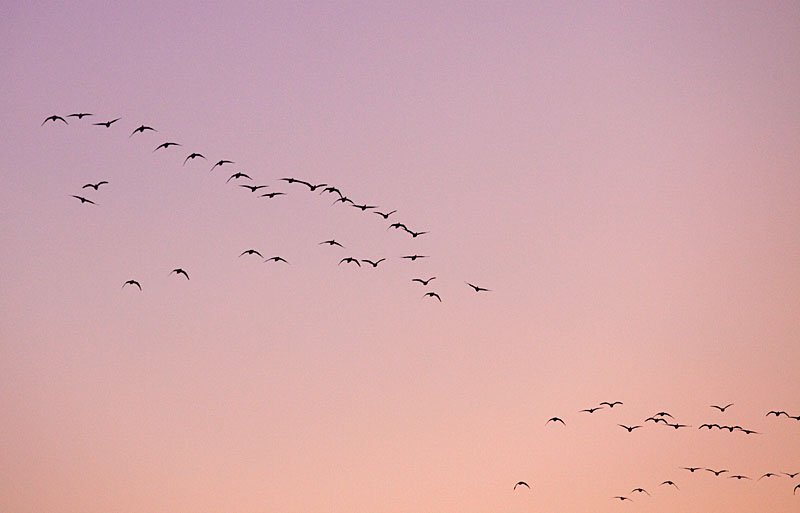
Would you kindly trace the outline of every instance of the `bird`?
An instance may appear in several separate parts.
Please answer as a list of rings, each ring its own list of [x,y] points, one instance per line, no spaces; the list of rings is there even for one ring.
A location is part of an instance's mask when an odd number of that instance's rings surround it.
[[[338,265],[341,265],[341,263],[354,263],[360,267],[361,267],[359,260],[352,257],[348,257],[341,259]]]
[[[423,286],[427,286],[430,281],[436,279],[436,277],[435,276],[425,280],[424,280],[420,278],[414,278],[410,281],[414,282],[418,282],[422,284]]]
[[[97,204],[93,201],[81,196],[73,195],[71,196],[78,199],[81,201],[81,204],[88,203],[96,205]]]
[[[231,175],[226,182],[227,184],[231,179],[237,180],[241,178],[245,178],[251,180],[252,182],[252,178],[248,175],[244,173],[240,172],[238,172]]]
[[[640,487],[632,490],[631,493],[637,492],[640,493],[644,493],[650,496],[651,494],[644,489]]]
[[[269,192],[271,193],[266,193],[259,196],[262,197],[266,197],[270,199],[280,195],[285,195],[285,193],[281,192]]]
[[[693,467],[681,467],[681,468],[689,471],[693,473],[698,470],[700,470],[703,468]]]
[[[392,210],[391,212],[385,213],[378,211],[373,211],[373,213],[374,213],[381,216],[382,218],[386,220],[391,215],[396,212],[398,211],[396,210]]]
[[[795,495],[797,490],[800,489],[800,484],[799,484],[795,486],[793,490],[793,495]]]
[[[775,477],[780,477],[780,475],[775,473],[767,472],[757,479],[760,480],[764,478]]]
[[[514,485],[514,489],[515,491],[518,486],[524,486],[529,488],[530,490],[530,486],[527,483],[523,481],[519,481]]]
[[[641,425],[629,426],[618,424],[618,426],[622,427],[628,431],[629,433],[633,431],[634,429],[643,427]]]
[[[328,244],[329,246],[333,246],[335,245],[344,248],[344,246],[340,243],[334,239],[330,239],[330,240],[323,241],[319,243],[319,245],[326,244]]]
[[[141,292],[142,288],[139,282],[135,280],[131,279],[123,283],[122,287],[123,289],[125,285],[136,285],[139,289]]]
[[[627,500],[631,501],[633,500],[627,497],[621,496],[615,496],[612,498],[616,499],[620,499],[618,500],[623,501]]]
[[[407,230],[407,228],[405,224],[398,222],[390,225],[387,229],[387,230],[391,228]]]
[[[791,479],[794,479],[800,472],[791,473],[783,472],[782,473],[787,476]]]
[[[426,258],[429,256],[419,255],[418,255],[414,254],[416,255],[411,255],[403,256],[400,258],[407,259],[411,259],[409,260],[414,261],[417,259],[422,258]]]
[[[553,417],[549,419],[548,419],[545,424],[547,424],[551,422],[561,422],[563,426],[565,423],[561,418],[557,417]]]
[[[262,258],[264,258],[262,254],[258,251],[254,249],[249,249],[244,251],[239,255],[240,257],[246,254],[251,255],[255,254]]]
[[[117,118],[112,120],[104,122],[94,123],[95,126],[104,126],[109,129],[111,125],[116,122],[120,120],[122,118]]]
[[[130,135],[129,138],[133,136],[134,134],[138,133],[142,133],[147,130],[153,131],[157,131],[157,130],[149,126],[143,125],[141,125],[133,131]]]
[[[665,423],[666,425],[675,429],[684,428],[688,428],[692,426],[680,424],[676,423],[676,424]]]
[[[712,427],[717,427],[715,428],[721,429],[721,427],[719,424],[713,423],[712,424],[704,423],[699,426],[698,429],[706,428],[710,430],[711,430]]]
[[[601,405],[607,405],[610,407],[608,408],[612,408],[616,405],[620,405],[624,404],[620,401],[608,402],[609,401],[605,401],[598,403]]]
[[[372,209],[377,208],[377,206],[362,204],[361,205],[351,202],[351,206],[356,207],[354,208],[359,208],[362,212],[367,210],[368,209]]]
[[[223,159],[215,163],[210,170],[210,172],[213,171],[216,167],[221,166],[225,164],[232,164],[236,162],[232,161]]]
[[[748,435],[753,434],[760,434],[762,433],[753,430],[741,428],[739,428],[739,431],[741,431]]]
[[[744,479],[752,479],[748,477],[743,475],[733,475],[728,477],[729,478],[731,478],[739,480]]]
[[[153,152],[157,151],[158,149],[165,148],[165,149],[171,146],[182,146],[181,144],[173,142],[164,142],[153,150]]]
[[[60,120],[66,124],[68,124],[68,122],[63,117],[56,115],[52,115],[48,117],[44,119],[44,120],[40,126],[43,126],[47,121],[51,121],[55,122],[56,120]]]
[[[378,266],[378,264],[387,259],[383,258],[381,258],[380,260],[374,261],[367,259],[363,259],[360,261],[371,265],[374,267],[374,268]]]
[[[251,192],[255,193],[257,190],[268,187],[268,185],[254,185],[240,184],[240,187],[249,189]]]
[[[283,262],[288,264],[290,263],[283,258],[279,256],[274,256],[264,260],[264,262],[274,261],[275,262]]]
[[[725,406],[711,405],[709,406],[712,408],[718,409],[721,412],[725,412],[727,408],[733,405],[733,403],[730,403]]]
[[[655,414],[654,413],[654,417],[662,417],[666,416],[674,419],[674,417],[670,414],[667,412],[662,411]]]
[[[718,477],[720,474],[725,473],[730,471],[726,469],[720,470],[715,470],[707,468],[704,470],[706,470],[713,473]]]
[[[67,117],[77,117],[79,120],[86,116],[90,116],[94,115],[90,113],[86,113],[80,112],[82,113],[75,113],[67,115]]]
[[[186,271],[181,268],[174,268],[169,274],[175,273],[178,275],[184,275],[187,280],[189,280],[189,277]]]
[[[422,296],[425,297],[434,297],[440,301],[438,302],[442,302],[441,297],[435,292],[428,292]]]
[[[321,184],[313,185],[306,181],[289,177],[279,179],[288,183],[298,183],[309,187],[310,191],[313,192],[318,188],[327,186],[327,184]]]
[[[652,416],[653,417],[649,417],[643,422],[652,421],[657,424],[658,422],[662,422],[666,424],[668,423],[664,418]]]
[[[340,197],[344,197],[343,196],[340,190],[336,187],[332,186],[328,186],[321,191],[320,194],[321,195],[324,193],[335,193],[339,195]]]
[[[340,194],[340,197],[333,202],[332,206],[339,202],[345,203],[348,202],[352,204],[354,202],[345,196],[341,196]]]
[[[773,414],[777,417],[781,416],[779,415],[784,415],[788,417],[789,417],[788,413],[785,411],[777,411],[771,410],[773,411],[769,411],[765,416],[769,416],[769,415]]]
[[[405,231],[411,235],[413,239],[421,235],[423,235],[428,233],[430,233],[426,231],[420,232],[415,232],[407,228],[405,228]]]
[[[100,186],[109,183],[108,181],[101,181],[95,184],[89,183],[85,184],[82,188],[90,188],[90,187],[97,191]]]
[[[486,291],[490,291],[490,289],[488,289],[481,287],[475,285],[468,282],[464,282],[469,286],[477,293],[477,292]]]
[[[584,409],[579,411],[580,412],[586,412],[591,414],[600,409],[603,409],[603,407],[599,406],[600,407],[596,407]]]
[[[663,482],[658,486],[664,485],[668,485],[673,486],[677,489],[679,489],[676,484],[672,481],[671,480],[667,480]]]
[[[186,158],[183,163],[184,167],[188,160],[193,160],[198,157],[207,160],[205,156],[199,153],[194,152],[189,155]]]

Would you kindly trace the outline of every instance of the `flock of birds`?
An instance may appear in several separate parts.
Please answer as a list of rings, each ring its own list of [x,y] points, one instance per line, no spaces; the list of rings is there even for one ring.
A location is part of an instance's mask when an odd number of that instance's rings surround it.
[[[331,206],[338,204],[347,204],[364,212],[368,211],[379,216],[385,221],[398,210],[380,211],[378,206],[365,203],[356,203],[337,187],[326,183],[315,183],[292,177],[285,177],[278,180],[290,184],[298,184],[312,192],[320,190],[319,195],[332,194],[337,197]],[[243,171],[236,171],[227,178],[226,185],[232,181],[240,187],[263,198],[271,199],[288,194],[282,191],[263,191],[271,186],[265,184],[237,183],[241,181],[253,181],[253,178]],[[340,258],[338,265],[353,265],[361,268],[362,264],[377,268],[381,263],[388,261],[386,257],[375,259],[348,257]],[[84,111],[63,116],[53,114],[42,120],[41,127],[48,123],[69,125],[68,118],[81,119],[95,115]],[[289,264],[288,259],[278,255],[265,258],[258,249],[249,248],[240,253],[239,257],[252,256],[259,257],[265,262],[271,262]],[[387,229],[401,230],[413,239],[426,235],[429,231],[414,231],[403,222],[392,222]],[[129,134],[128,138],[147,132],[158,132],[158,130],[148,125],[141,124]],[[197,159],[208,161],[206,156],[198,152],[190,152],[183,161],[183,166]],[[98,192],[101,187],[110,184],[106,179],[93,183],[87,183],[81,187]],[[166,141],[155,147],[152,153],[183,145],[173,141]],[[235,164],[234,160],[220,159],[213,164],[209,171]],[[118,117],[107,121],[91,123],[92,125],[109,129],[122,118]],[[438,277],[432,276],[427,278],[414,277],[410,280],[426,287]],[[82,204],[97,205],[95,201],[82,194],[70,195]],[[142,284],[137,279],[129,279],[123,283],[122,288],[130,286],[142,291]],[[414,253],[398,257],[413,262],[430,256]],[[443,302],[440,294],[432,289],[423,293],[422,298],[430,298]],[[319,245],[336,246],[343,249],[346,247],[334,238],[320,242]],[[476,293],[490,291],[490,289],[464,281],[466,285]],[[187,271],[181,268],[176,268],[168,273],[190,279]]]
[[[637,429],[644,428],[650,421],[655,427],[660,423],[675,430],[684,429],[692,429],[692,425],[678,423],[670,413],[665,411],[660,411],[643,420],[641,424],[630,425],[618,423],[619,427],[630,433]],[[716,477],[726,474],[728,479],[745,480],[753,480],[753,478],[743,474],[735,473],[728,469],[716,469],[701,467],[689,466],[679,468],[693,474],[698,471],[703,471],[711,473]],[[701,423],[697,429],[712,429],[727,430],[730,434],[735,431],[750,435],[758,435],[762,433],[736,425],[732,426],[716,423]],[[593,414],[600,410],[611,409],[624,404],[620,401],[603,401],[596,406],[579,410],[578,413]],[[763,479],[778,478],[784,476],[794,480],[800,472],[769,471],[754,480],[759,481]],[[610,498],[623,502],[634,500],[628,495],[635,494],[652,495],[642,487],[633,488],[627,495],[615,495]],[[773,416],[777,418],[782,416],[800,422],[800,415],[792,415],[783,410],[770,410],[764,415],[768,417]],[[566,422],[559,416],[553,416],[545,421],[545,427],[551,423],[566,426]],[[710,405],[709,407],[724,413],[735,404],[730,403],[723,406],[717,405]],[[680,490],[673,480],[665,480],[657,486],[665,486]],[[518,481],[513,488],[524,487],[531,489],[530,485],[525,481]],[[800,488],[800,482],[793,487],[792,493],[796,496]]]

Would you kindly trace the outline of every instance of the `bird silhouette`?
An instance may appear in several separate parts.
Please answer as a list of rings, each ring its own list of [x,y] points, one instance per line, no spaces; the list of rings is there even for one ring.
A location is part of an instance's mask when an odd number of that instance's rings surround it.
[[[101,181],[95,184],[89,183],[85,184],[82,188],[92,188],[96,191],[98,190],[101,185],[107,184],[110,182],[106,181]]]
[[[676,423],[676,424],[665,423],[666,425],[675,429],[685,428],[689,428],[692,426],[688,425],[685,425]]]
[[[793,490],[793,494],[794,496],[799,488],[800,490],[800,484],[799,484],[795,486]]]
[[[486,291],[490,291],[490,289],[485,288],[477,286],[468,282],[464,282],[469,286],[476,292]]]
[[[631,493],[635,493],[636,492],[640,493],[644,493],[650,496],[651,494],[644,489],[640,487],[632,490]]]
[[[524,486],[529,488],[530,490],[530,486],[527,483],[523,481],[519,481],[514,485],[514,489],[515,491],[518,486]]]
[[[721,429],[721,426],[718,424],[714,423],[708,424],[710,423],[704,423],[699,426],[698,429],[706,428],[710,430],[711,430],[712,427],[717,427],[715,428]]]
[[[252,182],[252,178],[248,175],[244,173],[240,172],[239,172],[232,174],[226,181],[226,183],[230,182],[230,180],[237,180],[241,178],[245,178],[251,180]]]
[[[162,148],[168,149],[171,146],[182,146],[181,144],[173,142],[164,142],[154,149],[153,152],[154,152]]]
[[[733,475],[728,477],[730,479],[738,479],[736,480],[746,479],[750,480],[751,478],[748,477],[743,475]]]
[[[84,197],[75,195],[71,195],[71,196],[80,200],[81,202],[81,204],[88,203],[96,205],[96,203],[95,202]]]
[[[392,228],[396,229],[400,229],[407,230],[407,228],[405,224],[398,222],[390,225],[387,229],[387,230]]]
[[[352,257],[348,257],[341,259],[338,265],[341,265],[341,263],[354,263],[360,267],[361,267],[359,260]]]
[[[665,418],[658,417],[652,416],[654,417],[649,417],[643,422],[652,421],[657,424],[658,422],[662,422],[666,424],[669,422],[664,419]]]
[[[238,256],[240,257],[246,254],[251,255],[257,255],[262,258],[264,258],[262,254],[258,251],[254,249],[249,249],[244,251]]]
[[[404,226],[404,230],[412,236],[412,238],[415,238],[421,235],[423,235],[428,233],[430,233],[426,231],[418,232],[413,231],[405,227]]]
[[[773,411],[769,411],[765,416],[769,416],[769,415],[773,414],[777,417],[779,417],[782,415],[789,417],[788,413],[785,411],[777,411],[771,410]]]
[[[133,131],[130,135],[129,138],[133,136],[134,134],[138,133],[142,133],[147,130],[152,131],[156,131],[157,133],[157,130],[149,126],[141,125]]]
[[[281,192],[269,192],[271,193],[266,193],[259,196],[262,197],[266,197],[270,199],[274,198],[277,196],[284,195],[287,193]]]
[[[135,280],[131,279],[123,283],[122,288],[123,288],[127,285],[134,285],[138,287],[141,292],[142,288],[139,282]]]
[[[374,211],[372,212],[383,217],[383,219],[387,220],[389,216],[398,211],[396,210],[392,210],[391,212],[385,213],[378,211]]]
[[[663,482],[658,486],[665,485],[669,485],[674,487],[677,489],[679,489],[676,484],[672,481],[671,480],[667,480]]]
[[[754,434],[760,434],[762,433],[753,430],[741,428],[739,428],[739,431],[743,432],[747,435]]]
[[[275,262],[283,262],[288,264],[290,263],[283,258],[279,256],[274,256],[264,260],[264,262],[274,261]]]
[[[288,183],[298,183],[307,186],[312,193],[318,188],[327,186],[327,184],[318,184],[314,185],[306,181],[289,177],[279,179]]]
[[[603,407],[599,406],[597,407],[589,408],[578,411],[581,412],[586,412],[591,414],[600,409],[603,409]]]
[[[330,246],[334,246],[335,245],[344,248],[342,244],[337,241],[333,239],[323,241],[319,243],[319,245],[326,244]]]
[[[800,472],[791,473],[783,472],[783,474],[787,476],[791,479],[794,479]]]
[[[177,275],[181,275],[185,276],[186,279],[189,280],[189,277],[186,271],[181,268],[174,268],[169,274],[175,273]]]
[[[414,282],[418,282],[422,284],[423,286],[427,286],[430,281],[436,279],[436,277],[431,277],[430,279],[424,280],[420,278],[414,278],[410,281]]]
[[[239,184],[240,187],[249,189],[251,192],[255,193],[257,190],[268,187],[268,185],[257,185]]]
[[[387,259],[383,258],[381,258],[380,260],[374,261],[366,259],[361,259],[361,263],[362,262],[372,265],[374,268],[378,266],[378,264]]]
[[[598,403],[601,405],[607,405],[610,407],[608,408],[612,408],[616,405],[620,405],[624,404],[620,401],[614,401],[612,402],[605,401]]]
[[[94,114],[88,113],[84,113],[80,112],[82,113],[75,113],[67,115],[67,117],[77,117],[79,120],[87,116],[91,116]]]
[[[767,472],[757,479],[760,480],[764,478],[776,477],[780,477],[780,475],[775,473]]]
[[[340,198],[344,196],[342,194],[341,192],[337,187],[333,186],[328,186],[321,191],[320,194],[321,195],[324,193],[336,193]]]
[[[698,470],[700,470],[703,468],[693,467],[681,467],[681,468],[689,471],[693,473]]]
[[[561,422],[563,426],[565,423],[561,418],[557,417],[552,417],[546,421],[545,425],[546,425],[551,422]]]
[[[422,255],[418,255],[414,254],[416,255],[412,255],[402,256],[401,258],[405,259],[409,259],[412,261],[416,261],[414,260],[422,258],[426,258],[429,256]]]
[[[92,125],[99,126],[105,126],[106,128],[110,128],[112,124],[120,120],[122,118],[117,118],[112,120],[104,122],[95,123]]]
[[[629,433],[633,431],[635,429],[643,427],[641,425],[629,426],[618,424],[618,426],[622,427],[628,431]]]
[[[352,200],[345,196],[340,196],[339,198],[335,200],[332,204],[332,206],[339,202],[342,202],[343,204],[348,202],[352,204],[353,202]]]
[[[711,405],[709,406],[712,408],[718,409],[721,412],[725,412],[727,408],[728,408],[734,404],[732,403],[730,403],[725,406]]]
[[[365,204],[356,204],[352,202],[351,201],[351,206],[352,206],[361,210],[362,212],[367,210],[368,209],[373,209],[378,207],[374,206]]]
[[[213,171],[216,167],[221,166],[227,164],[232,164],[236,162],[232,161],[223,159],[215,163],[210,170],[210,172]]]
[[[714,473],[714,475],[718,477],[720,474],[725,473],[730,471],[726,469],[720,470],[715,470],[708,468],[706,468],[707,471]]]
[[[193,152],[184,159],[183,166],[184,164],[184,167],[188,160],[193,160],[198,157],[207,160],[205,156],[199,153]]]
[[[616,499],[620,499],[618,500],[623,501],[627,500],[631,501],[633,500],[627,497],[621,496],[615,496],[612,498]]]
[[[69,123],[63,117],[56,115],[52,115],[48,117],[44,119],[44,120],[40,126],[43,126],[47,121],[51,121],[54,122],[57,120],[59,120],[67,124]]]
[[[435,292],[428,292],[422,296],[425,297],[433,297],[439,300],[439,302],[442,302],[441,297]]]
[[[674,419],[674,417],[670,414],[667,412],[662,411],[652,415],[655,417],[669,417]]]

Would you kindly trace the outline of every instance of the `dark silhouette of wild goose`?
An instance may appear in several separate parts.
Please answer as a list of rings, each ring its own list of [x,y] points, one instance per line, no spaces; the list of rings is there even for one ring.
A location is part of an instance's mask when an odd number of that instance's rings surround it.
[[[361,259],[361,263],[362,262],[372,265],[375,269],[378,265],[378,264],[387,259],[385,258],[381,258],[380,260],[374,261],[367,259]]]
[[[694,467],[681,467],[681,468],[689,471],[692,473],[693,473],[698,470],[702,470],[702,468]]]
[[[631,501],[633,500],[629,498],[624,496],[615,496],[612,498],[617,499],[621,500],[619,501],[623,501],[627,500]]]
[[[726,429],[730,432],[728,433],[732,433],[734,429],[741,429],[740,426],[732,426],[722,425],[718,427],[721,429]]]
[[[75,113],[67,115],[67,117],[76,117],[80,120],[84,117],[88,116],[92,116],[94,114],[89,113],[85,113],[81,112],[82,113]]]
[[[73,197],[80,200],[81,202],[81,204],[88,203],[96,205],[97,204],[93,201],[81,196],[75,195],[70,195]]]
[[[287,193],[281,192],[269,192],[271,193],[266,193],[259,196],[262,197],[266,197],[270,199],[274,198],[277,196],[284,195]]]
[[[668,423],[665,419],[660,417],[652,416],[653,417],[649,417],[643,422],[652,421],[657,424],[658,422],[662,422],[666,424]]]
[[[546,425],[551,422],[561,422],[563,426],[565,423],[561,418],[557,417],[552,417],[546,421],[545,425]]]
[[[676,484],[672,481],[671,480],[667,480],[663,482],[658,486],[665,485],[667,485],[675,487],[677,489],[679,489]]]
[[[428,231],[416,232],[411,230],[406,227],[404,227],[404,231],[405,231],[410,234],[413,238],[429,233]]]
[[[181,268],[175,268],[169,273],[170,275],[174,273],[177,275],[183,275],[188,280],[190,279],[186,271]]]
[[[477,286],[468,282],[464,282],[476,292],[486,291],[490,291],[490,289],[485,288]]]
[[[774,410],[767,412],[768,413],[764,416],[768,416],[772,414],[776,416],[776,417],[780,417],[782,415],[789,417],[789,414],[785,411],[775,411]]]
[[[139,282],[135,280],[131,279],[123,283],[122,288],[123,288],[127,285],[134,285],[138,287],[141,292],[142,288]]]
[[[262,254],[258,251],[254,249],[249,249],[244,251],[238,256],[240,257],[246,254],[251,255],[257,255],[262,258],[264,258]]]
[[[523,481],[520,481],[515,484],[513,489],[516,490],[517,487],[520,486],[524,486],[529,488],[530,490],[530,486],[527,483]]]
[[[651,494],[644,489],[640,487],[632,490],[631,493],[636,493],[636,492],[640,493],[644,493],[650,496]]]
[[[108,181],[101,181],[94,184],[90,183],[85,184],[82,188],[93,188],[96,192],[100,186],[109,183]]]
[[[342,202],[343,204],[348,202],[352,204],[353,202],[352,200],[345,196],[341,196],[333,202],[331,206],[332,206],[339,202]]]
[[[342,244],[337,241],[333,239],[323,241],[319,243],[319,245],[326,244],[330,246],[334,246],[335,245],[344,248]]]
[[[320,194],[321,195],[324,193],[335,193],[340,196],[338,197],[343,197],[342,193],[341,192],[337,187],[333,186],[328,186],[321,191]]]
[[[67,124],[69,123],[62,117],[58,115],[52,115],[48,117],[44,119],[44,120],[40,126],[43,126],[47,121],[51,121],[54,122],[57,120],[59,120]]]
[[[153,131],[157,132],[157,130],[149,126],[144,125],[142,124],[137,128],[130,134],[129,138],[133,136],[134,134],[138,133],[142,133],[145,131]]]
[[[742,428],[737,426],[739,431],[740,431],[746,434],[746,435],[755,434],[760,434],[762,433],[753,430]]]
[[[389,216],[398,211],[396,210],[392,210],[391,212],[385,213],[378,211],[374,211],[372,212],[383,217],[383,219],[387,220]]]
[[[603,409],[603,407],[599,406],[597,407],[589,408],[578,411],[581,412],[586,412],[591,414],[600,409]]]
[[[435,292],[430,291],[432,292],[428,292],[422,296],[424,297],[422,298],[429,297],[430,297],[438,299],[439,302],[442,302],[441,297]]]
[[[264,262],[274,261],[275,262],[283,262],[287,264],[289,264],[289,262],[283,258],[279,256],[274,256],[264,260]]]
[[[630,433],[631,432],[635,429],[643,427],[641,425],[629,426],[628,426],[620,424],[617,425],[625,429]]]
[[[373,209],[378,207],[376,206],[364,204],[356,204],[352,202],[351,201],[351,206],[352,206],[361,210],[362,212],[367,210],[368,209]]]
[[[323,184],[318,184],[314,185],[306,181],[289,177],[279,179],[288,183],[296,183],[304,185],[309,188],[311,192],[314,192],[318,187],[324,187],[328,184],[321,183]]]
[[[708,468],[704,469],[715,474],[714,475],[718,477],[720,474],[725,473],[730,471],[726,469],[719,470],[716,470]]]
[[[405,224],[398,222],[390,225],[387,229],[387,230],[392,228],[396,229],[400,229],[407,230],[407,228]]]
[[[226,181],[226,183],[230,182],[230,180],[237,180],[241,178],[245,178],[251,180],[252,182],[252,178],[248,175],[244,173],[240,172],[239,172],[232,174]]]
[[[257,185],[239,184],[240,187],[249,189],[251,192],[255,193],[257,190],[268,187],[268,185]]]
[[[610,407],[608,408],[612,408],[616,405],[620,405],[624,404],[620,401],[614,401],[612,402],[605,401],[598,403],[601,405],[606,405]]]
[[[226,164],[232,164],[236,162],[232,161],[223,159],[215,163],[210,170],[210,172],[214,170],[216,167],[225,165]]]
[[[424,255],[420,255],[414,254],[416,255],[412,255],[402,256],[401,258],[405,259],[409,259],[412,261],[416,261],[414,260],[422,258],[426,258],[429,257]]]
[[[718,409],[721,412],[725,412],[727,408],[728,408],[734,404],[732,403],[730,403],[725,406],[711,405],[709,406],[712,408]]]
[[[800,484],[799,484],[795,486],[793,490],[793,494],[794,496],[799,488],[800,490]]]
[[[423,286],[427,286],[430,281],[436,279],[436,277],[435,276],[425,280],[424,280],[420,278],[414,278],[410,281],[414,282],[418,282],[422,284]]]
[[[782,473],[787,476],[791,479],[794,479],[800,472],[791,473],[783,472]]]
[[[674,419],[674,417],[670,414],[667,412],[662,411],[652,415],[655,417],[669,417]]]
[[[341,259],[338,265],[340,265],[343,263],[354,263],[360,267],[361,267],[359,260],[352,257],[348,257]]]
[[[752,479],[748,477],[743,475],[731,475],[733,476],[728,476],[729,479],[738,479],[736,480],[746,479],[750,480]]]
[[[780,475],[775,473],[767,472],[757,479],[760,480],[764,478],[776,477],[780,477]]]
[[[122,118],[117,118],[112,120],[104,122],[95,123],[92,125],[99,126],[103,126],[107,128],[110,128],[112,124],[120,120]]]
[[[155,152],[162,148],[168,149],[171,146],[182,146],[181,144],[173,142],[164,142],[154,149],[153,152]]]
[[[676,423],[676,424],[665,423],[666,425],[675,429],[685,428],[689,428],[692,426],[688,425],[685,425]]]
[[[712,427],[717,427],[715,428],[721,429],[721,426],[718,424],[714,423],[708,424],[710,423],[704,423],[699,426],[698,429],[706,428],[710,430],[711,430]]]
[[[193,160],[198,157],[207,160],[205,156],[199,153],[193,152],[184,159],[183,166],[184,164],[184,167],[188,160]]]

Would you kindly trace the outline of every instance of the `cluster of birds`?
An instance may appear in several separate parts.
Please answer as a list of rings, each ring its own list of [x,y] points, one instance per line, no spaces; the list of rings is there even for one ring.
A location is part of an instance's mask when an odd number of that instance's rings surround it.
[[[660,411],[647,418],[640,424],[633,425],[617,424],[621,428],[630,433],[645,426],[647,422],[651,422],[655,425],[662,423],[676,430],[683,428],[692,428],[692,425],[677,423],[671,414],[665,411]],[[723,425],[716,423],[703,423],[698,428],[728,430],[729,432],[740,431],[748,435],[753,434],[762,434],[754,430],[747,429],[737,425],[733,426]],[[620,401],[603,401],[596,406],[579,410],[578,413],[585,413],[592,414],[600,410],[613,408],[625,404]],[[680,467],[680,469],[694,473],[699,470],[703,470],[712,473],[718,478],[721,474],[732,473],[727,469],[715,469],[700,467]],[[766,472],[756,479],[758,481],[769,478],[786,476],[793,480],[800,472]],[[771,410],[766,413],[766,417],[775,416],[776,418],[784,416],[790,419],[800,420],[800,416],[793,416],[782,410]],[[560,417],[554,416],[546,420],[545,425],[552,423],[566,426],[566,422]],[[716,405],[708,406],[723,413],[735,404],[729,403],[724,406]],[[740,480],[753,480],[749,476],[738,474],[731,474],[726,478]],[[630,494],[637,493],[652,496],[646,489],[639,487],[631,490]],[[677,484],[671,480],[665,480],[658,486],[669,486],[679,490]],[[628,495],[615,495],[612,499],[623,501],[633,501]],[[514,486],[514,490],[521,486],[532,488],[526,481],[518,481]],[[800,484],[796,484],[793,489],[793,494],[797,494],[800,489]]]
[[[325,183],[315,183],[292,177],[285,177],[278,180],[290,184],[298,184],[312,192],[320,190],[319,195],[332,194],[337,197],[331,206],[338,204],[347,204],[364,212],[368,211],[386,220],[398,210],[380,211],[378,206],[365,203],[356,203],[350,198],[343,194],[339,188]],[[282,191],[264,192],[270,185],[264,184],[237,183],[240,187],[263,198],[271,199],[288,194]],[[54,114],[45,118],[41,125],[62,123],[69,126],[68,118],[81,119],[95,115],[84,111],[63,116]],[[348,256],[340,260],[338,265],[345,264],[360,267],[364,264],[376,268],[388,258],[371,259]],[[272,256],[266,259],[261,252],[251,248],[242,252],[239,256],[257,256],[268,262],[289,264],[288,260],[282,256]],[[402,222],[392,222],[387,229],[401,230],[415,239],[429,233],[428,231],[414,231]],[[237,171],[230,175],[225,183],[236,182],[246,180],[252,182],[253,178],[243,171]],[[129,137],[146,132],[159,132],[154,127],[141,124],[130,133]],[[198,152],[191,152],[184,159],[183,166],[197,159],[208,161],[206,156]],[[182,144],[172,141],[165,141],[154,148],[153,153],[173,147],[181,147]],[[106,179],[98,182],[85,184],[81,189],[91,189],[97,192],[101,187],[110,183]],[[236,164],[234,160],[220,159],[211,166],[209,173],[220,167]],[[122,118],[118,117],[108,121],[92,123],[92,125],[109,129]],[[398,257],[412,262],[421,259],[429,258],[429,255],[413,254]],[[95,201],[83,195],[73,194],[72,196],[84,204],[98,205]],[[466,285],[476,293],[490,291],[490,289],[465,281]],[[430,298],[443,302],[438,292],[430,290],[423,293],[422,298]],[[122,289],[129,285],[142,290],[142,284],[134,278],[123,282]],[[344,249],[346,247],[334,238],[319,243],[319,245],[337,246]],[[436,276],[426,278],[411,278],[412,282],[420,283],[425,288]],[[189,279],[189,275],[184,269],[176,268],[169,272]]]

